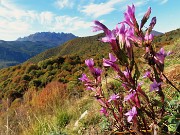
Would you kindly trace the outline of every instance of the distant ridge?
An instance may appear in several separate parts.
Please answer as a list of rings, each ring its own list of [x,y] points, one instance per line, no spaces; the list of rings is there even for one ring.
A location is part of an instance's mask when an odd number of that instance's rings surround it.
[[[153,34],[155,36],[163,35],[164,33],[153,30],[152,30],[151,34]]]
[[[71,33],[66,33],[60,32],[62,33],[48,32],[38,32],[34,34],[31,34],[31,35],[21,38],[21,37],[16,40],[19,41],[24,41],[39,42],[47,42],[52,44],[50,45],[56,46],[64,43],[69,40],[76,38],[78,37],[76,36]]]

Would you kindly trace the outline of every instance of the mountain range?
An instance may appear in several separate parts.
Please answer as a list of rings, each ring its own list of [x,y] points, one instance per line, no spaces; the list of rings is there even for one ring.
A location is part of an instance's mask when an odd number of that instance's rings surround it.
[[[153,30],[152,30],[151,34],[153,34],[155,36],[163,35],[164,33]]]
[[[76,38],[78,36],[76,36],[71,33],[66,33],[60,32],[62,33],[48,32],[37,32],[37,33],[29,35],[29,36],[21,38],[18,38],[17,41],[26,41],[39,42],[43,42],[48,43],[52,46],[56,46],[64,43],[69,40]]]

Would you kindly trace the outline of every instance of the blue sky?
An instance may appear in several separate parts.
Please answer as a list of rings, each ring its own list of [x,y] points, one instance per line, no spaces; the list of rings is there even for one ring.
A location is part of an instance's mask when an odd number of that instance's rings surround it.
[[[117,23],[123,21],[123,13],[125,12],[127,5],[135,4],[136,8],[136,16],[139,22],[149,6],[152,8],[152,13],[150,17],[157,16],[157,23],[154,29],[161,32],[167,32],[175,29],[180,28],[180,0],[0,0],[0,39],[9,41],[10,40],[15,40],[19,37],[27,36],[36,32],[59,32],[72,33],[78,36],[87,36],[96,34],[98,33],[92,33],[91,26],[93,26],[92,20],[98,20],[102,22],[111,29],[113,29]],[[145,25],[148,26],[148,24]]]

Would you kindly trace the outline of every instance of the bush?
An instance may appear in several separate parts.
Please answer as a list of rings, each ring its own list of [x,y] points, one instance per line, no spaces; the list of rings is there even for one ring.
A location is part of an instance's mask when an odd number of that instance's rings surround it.
[[[36,87],[39,87],[41,84],[41,80],[35,79],[31,82],[30,83],[30,84]]]
[[[33,64],[28,67],[27,68],[25,72],[28,73],[29,73],[33,70],[37,70],[38,68],[39,67],[35,64]]]
[[[31,76],[30,76],[26,74],[24,75],[23,75],[22,79],[26,81],[30,81],[31,80]]]

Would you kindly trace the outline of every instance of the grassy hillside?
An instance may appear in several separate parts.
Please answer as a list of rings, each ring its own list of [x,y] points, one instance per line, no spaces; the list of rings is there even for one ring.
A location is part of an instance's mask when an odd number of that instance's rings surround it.
[[[180,28],[169,32],[167,32],[164,34],[160,35],[156,37],[155,36],[154,42],[156,46],[159,46],[170,45],[175,41],[179,39],[180,35]]]
[[[101,55],[106,55],[108,51],[108,44],[103,43],[98,40],[99,39],[104,36],[102,35],[104,34],[99,34],[95,36],[85,37],[80,37],[72,40],[68,42],[67,42],[61,46],[60,46],[53,48],[41,53],[34,57],[28,60],[28,62],[38,63],[36,62],[38,62],[54,56],[58,56],[73,55],[77,55],[82,57],[86,56]]]

